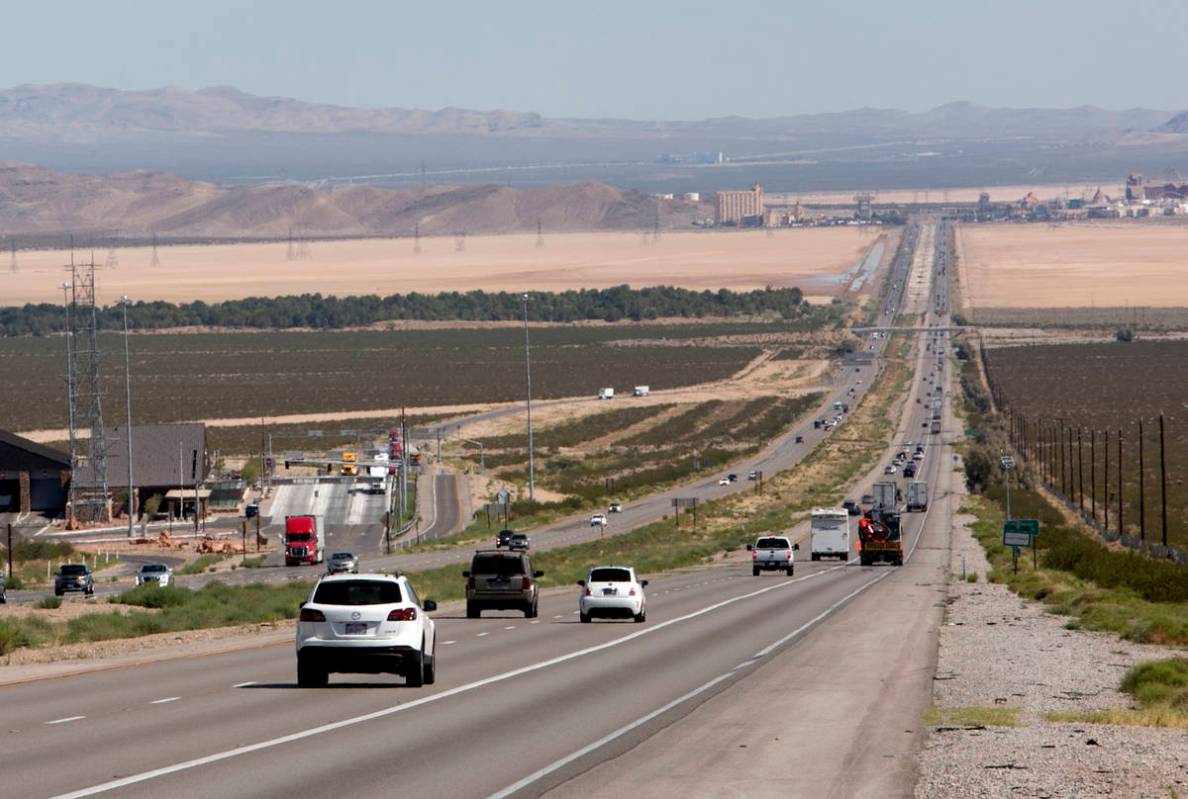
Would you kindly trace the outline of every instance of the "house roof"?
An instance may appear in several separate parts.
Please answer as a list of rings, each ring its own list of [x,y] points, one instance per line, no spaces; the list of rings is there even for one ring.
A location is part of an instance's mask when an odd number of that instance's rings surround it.
[[[206,477],[206,434],[204,423],[179,423],[132,425],[133,479],[136,486],[190,486],[196,481],[201,483]],[[127,480],[127,440],[124,426],[104,427],[104,435],[107,441],[107,480],[109,485],[116,486],[125,484]]]
[[[7,431],[0,430],[0,470],[12,470],[18,466],[42,468],[53,466],[62,469],[69,469],[71,465],[69,455]]]

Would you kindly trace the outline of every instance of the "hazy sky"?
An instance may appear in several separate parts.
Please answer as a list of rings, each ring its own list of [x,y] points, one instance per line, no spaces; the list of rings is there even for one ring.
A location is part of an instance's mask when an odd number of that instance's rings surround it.
[[[1182,44],[1188,34],[1188,0],[815,0],[714,0],[569,0],[357,1],[105,0],[6,0],[3,4],[4,43],[0,50],[0,85],[76,81],[127,89],[174,85],[190,88],[229,83],[250,92],[347,105],[535,110],[547,115],[683,119],[730,114],[761,116],[878,106],[921,110],[952,100],[1015,106],[1188,107]]]

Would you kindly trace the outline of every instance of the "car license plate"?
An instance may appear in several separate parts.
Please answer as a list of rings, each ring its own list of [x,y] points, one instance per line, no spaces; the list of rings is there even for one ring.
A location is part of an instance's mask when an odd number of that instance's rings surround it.
[[[358,622],[354,623],[346,623],[345,628],[345,633],[349,635],[358,635],[365,634],[367,629],[367,624],[362,622]]]
[[[613,588],[603,588],[603,595],[613,595],[617,594],[617,589]]]

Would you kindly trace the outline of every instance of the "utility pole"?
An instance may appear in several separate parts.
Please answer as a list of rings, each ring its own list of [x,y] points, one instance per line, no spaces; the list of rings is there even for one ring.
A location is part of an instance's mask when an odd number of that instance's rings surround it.
[[[525,292],[522,296],[524,320],[526,380],[527,386],[527,421],[529,468],[528,473],[528,480],[529,502],[534,504],[534,465],[533,432],[531,410],[531,390],[530,349],[528,318],[528,307],[529,295]]]
[[[1117,509],[1118,525],[1120,535],[1124,532],[1123,499],[1123,473],[1122,469],[1123,453],[1122,430],[1120,427],[1117,432],[1117,443],[1118,449],[1117,468],[1118,502]]]
[[[1096,510],[1097,505],[1096,500],[1096,470],[1095,441],[1096,433],[1095,428],[1091,428],[1091,438],[1090,442],[1091,458],[1091,512],[1094,523],[1097,519]]]
[[[131,395],[131,388],[128,313],[129,298],[125,295],[120,299],[123,309],[126,400],[127,422],[126,420],[127,494],[128,533],[129,540],[134,538],[134,515],[136,507],[134,487]]]
[[[12,523],[7,523],[7,547],[6,547],[8,566],[8,577],[10,583],[12,581],[13,573],[13,557],[12,534]]]
[[[1110,461],[1109,433],[1108,428],[1104,432],[1104,448],[1103,493],[1103,529],[1108,530],[1109,524],[1109,508],[1110,496],[1108,486]]]
[[[1078,509],[1083,518],[1084,506],[1083,463],[1083,447],[1082,428],[1078,423],[1077,432],[1077,477],[1078,499]]]

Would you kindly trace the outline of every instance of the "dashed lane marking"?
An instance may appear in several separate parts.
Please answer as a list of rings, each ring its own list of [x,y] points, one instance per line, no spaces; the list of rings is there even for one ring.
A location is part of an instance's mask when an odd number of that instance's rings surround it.
[[[83,715],[78,715],[74,716],[71,716],[45,722],[46,725],[55,725],[84,719],[87,717]]]
[[[178,696],[173,696],[151,701],[150,704],[162,704],[171,702],[179,700],[182,697]]]

